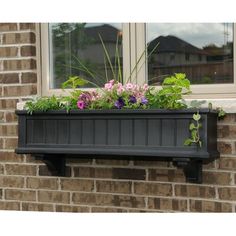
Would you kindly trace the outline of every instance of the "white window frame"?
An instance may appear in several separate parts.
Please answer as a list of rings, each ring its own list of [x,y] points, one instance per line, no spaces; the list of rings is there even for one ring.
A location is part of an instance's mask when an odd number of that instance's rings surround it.
[[[137,61],[145,50],[146,46],[146,23],[123,23],[123,66],[124,82],[125,82],[130,73],[135,66]],[[50,68],[49,45],[48,24],[44,23],[40,24],[39,31],[40,50],[41,58],[40,62],[41,70],[39,74],[41,75],[41,82],[39,86],[41,89],[40,95],[42,96],[61,95],[65,92],[60,89],[50,89]],[[213,99],[236,98],[236,39],[234,39],[234,82],[230,84],[222,84],[192,85],[191,89],[193,93],[186,98],[193,99]],[[132,82],[139,84],[143,84],[147,82],[148,71],[147,70],[147,63],[145,63],[145,57],[143,56],[136,69],[132,76]],[[236,35],[236,24],[234,24],[234,35]]]

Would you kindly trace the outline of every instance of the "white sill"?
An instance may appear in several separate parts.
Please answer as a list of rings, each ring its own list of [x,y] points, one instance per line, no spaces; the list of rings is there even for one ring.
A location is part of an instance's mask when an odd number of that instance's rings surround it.
[[[213,108],[221,108],[227,113],[236,113],[236,99],[232,99],[226,98],[224,99],[184,99],[188,102],[186,103],[190,103],[193,100],[203,101],[203,100],[207,102],[200,107],[208,107],[208,104],[212,102]],[[25,101],[23,102],[18,102],[16,108],[18,110],[23,110],[24,106],[26,102]]]

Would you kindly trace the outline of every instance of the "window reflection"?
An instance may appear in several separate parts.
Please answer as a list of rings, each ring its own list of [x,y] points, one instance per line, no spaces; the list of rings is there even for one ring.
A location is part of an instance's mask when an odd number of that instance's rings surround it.
[[[80,76],[94,83],[99,86],[103,86],[106,81],[106,76],[111,77],[111,71],[108,65],[108,62],[105,58],[104,50],[99,36],[100,34],[108,52],[111,62],[116,70],[118,66],[117,59],[119,53],[120,62],[122,62],[122,23],[57,23],[53,23],[49,25],[50,47],[50,57],[51,81],[50,88],[61,88],[61,84],[68,79],[69,76]],[[88,84],[84,87],[95,87],[91,84]]]
[[[182,72],[186,74],[193,84],[204,84],[227,83],[233,83],[233,23],[198,23],[194,24],[186,23],[149,23],[147,26],[147,36],[148,50],[150,53],[157,43],[160,43],[154,53],[149,57],[148,64],[148,83],[151,85],[159,85],[165,76],[170,74]]]

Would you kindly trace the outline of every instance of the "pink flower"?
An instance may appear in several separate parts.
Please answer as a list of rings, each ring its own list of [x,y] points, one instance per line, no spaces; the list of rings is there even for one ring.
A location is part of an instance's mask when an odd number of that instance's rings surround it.
[[[142,87],[143,90],[146,91],[147,91],[149,87],[148,84],[144,84]]]
[[[84,101],[80,100],[77,102],[77,107],[81,110],[85,108],[85,105]]]
[[[105,89],[107,90],[111,90],[113,88],[113,84],[111,83],[106,83],[104,86]]]
[[[113,85],[114,85],[115,81],[116,80],[110,80],[109,83]]]
[[[131,83],[127,83],[125,86],[126,89],[128,90],[132,90],[134,87],[135,86]]]

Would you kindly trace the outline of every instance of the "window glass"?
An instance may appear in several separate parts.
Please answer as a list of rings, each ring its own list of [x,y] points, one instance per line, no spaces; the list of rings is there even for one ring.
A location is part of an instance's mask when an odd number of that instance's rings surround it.
[[[107,51],[110,60],[114,70],[118,70],[118,62],[122,71],[122,23],[51,23],[49,26],[50,70],[50,89],[61,88],[61,84],[68,79],[69,76],[79,76],[92,82],[83,87],[94,87],[95,85],[102,86],[106,82],[107,78],[111,78],[111,69],[109,66],[109,61],[105,55],[105,51],[100,38],[100,35]]]
[[[210,84],[233,83],[233,23],[147,23],[147,29],[146,36],[149,54],[159,42],[159,44],[148,60],[148,83],[151,85],[159,85],[165,76],[174,73],[186,73],[192,84]]]

